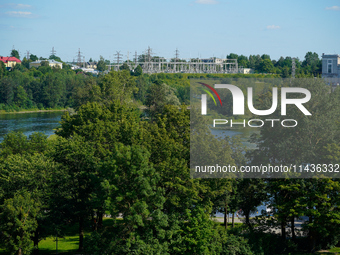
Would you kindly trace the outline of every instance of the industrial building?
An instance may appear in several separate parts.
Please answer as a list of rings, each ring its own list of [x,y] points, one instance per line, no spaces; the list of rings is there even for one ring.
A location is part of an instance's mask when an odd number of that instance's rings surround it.
[[[338,86],[340,83],[340,55],[336,54],[324,54],[323,52],[322,57],[322,78],[324,78],[328,84],[332,85],[333,86]]]

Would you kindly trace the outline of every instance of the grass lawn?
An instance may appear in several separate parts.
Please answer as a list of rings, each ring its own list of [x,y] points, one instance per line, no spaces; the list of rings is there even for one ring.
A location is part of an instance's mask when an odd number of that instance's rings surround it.
[[[76,223],[75,225],[67,228],[64,233],[64,237],[58,237],[58,254],[66,255],[70,255],[81,254],[81,253],[77,251],[79,243],[78,244],[79,239],[78,232],[78,226]],[[56,254],[56,244],[55,237],[49,237],[39,242],[39,250],[41,255]],[[331,255],[340,254],[340,247],[336,247],[326,251],[318,252],[312,254],[317,254]],[[109,218],[107,218],[102,221],[104,226],[112,226],[113,220]],[[235,223],[235,229],[242,227],[243,223]],[[0,249],[0,255],[9,255],[4,250]],[[84,235],[89,235],[92,229],[86,229]],[[313,255],[310,253],[294,253],[297,255]],[[228,224],[228,229],[232,230],[231,223]],[[223,223],[220,224],[223,225]]]
[[[74,226],[68,227],[65,231],[63,237],[58,237],[58,254],[68,255],[81,254],[77,251],[79,243],[78,224],[74,224]],[[56,240],[55,236],[53,237],[49,237],[44,240],[41,240],[38,245],[39,249],[39,253],[42,255],[52,254],[56,254],[56,244],[55,240]],[[104,227],[107,226],[112,226],[113,220],[109,218],[104,218],[103,223]],[[84,230],[85,236],[90,234],[91,230],[90,228]],[[0,248],[0,255],[9,255],[5,251]]]

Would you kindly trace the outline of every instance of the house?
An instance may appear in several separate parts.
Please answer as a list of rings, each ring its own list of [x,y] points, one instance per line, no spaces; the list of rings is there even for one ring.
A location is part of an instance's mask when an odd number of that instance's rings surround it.
[[[326,81],[328,83],[333,86],[339,85],[340,81],[340,55],[336,54],[324,54],[323,52],[322,57],[322,76]]]
[[[4,57],[0,56],[0,61],[4,62],[5,65],[7,69],[8,70],[12,69],[16,64],[21,64],[21,61],[15,57]]]
[[[49,66],[53,68],[53,67],[62,69],[63,65],[62,63],[54,60],[48,59],[50,60],[39,60],[32,62],[30,62],[29,66],[30,68],[33,67],[37,68],[41,66],[42,62],[47,61],[49,65]]]
[[[97,62],[86,62],[85,67],[88,68],[97,69]]]

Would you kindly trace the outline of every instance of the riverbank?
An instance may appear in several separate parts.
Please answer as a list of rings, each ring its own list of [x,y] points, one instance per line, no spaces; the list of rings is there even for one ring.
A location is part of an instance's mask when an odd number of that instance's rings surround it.
[[[25,110],[19,111],[7,112],[4,110],[0,110],[0,114],[15,114],[32,113],[49,112],[64,112],[68,110],[66,109],[55,109],[47,110],[43,110],[35,109],[37,110],[31,109],[33,110]]]

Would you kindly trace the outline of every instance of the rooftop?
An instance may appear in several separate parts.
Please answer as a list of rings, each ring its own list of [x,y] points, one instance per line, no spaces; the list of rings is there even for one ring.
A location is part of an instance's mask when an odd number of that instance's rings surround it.
[[[21,63],[21,61],[15,57],[4,57],[0,56],[0,61],[4,62],[5,63],[9,62],[10,61],[14,62],[13,61],[20,63]]]

